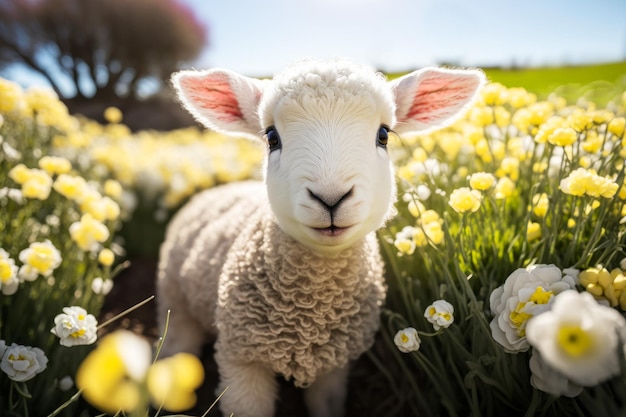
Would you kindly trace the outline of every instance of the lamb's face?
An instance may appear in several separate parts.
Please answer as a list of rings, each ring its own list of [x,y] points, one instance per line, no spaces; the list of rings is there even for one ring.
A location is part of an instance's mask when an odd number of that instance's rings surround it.
[[[331,253],[349,246],[382,225],[391,210],[395,194],[393,172],[385,145],[390,128],[399,133],[422,132],[451,123],[474,99],[484,80],[482,72],[475,70],[450,70],[427,68],[413,72],[389,83],[370,68],[340,60],[324,61],[305,60],[289,68],[270,81],[261,81],[222,69],[206,71],[183,71],[174,75],[173,81],[183,105],[200,121],[209,127],[226,134],[241,135],[264,140],[267,145],[266,180],[270,202],[281,228],[300,242],[318,251]]]
[[[395,123],[393,98],[387,83],[372,72],[357,74],[322,67],[316,72],[288,74],[275,80],[272,90],[266,92],[260,107],[260,116],[268,145],[268,155],[265,172],[269,199],[280,227],[293,238],[319,252],[333,252],[348,247],[382,225],[389,214],[395,195],[393,168],[386,148],[390,127]]]

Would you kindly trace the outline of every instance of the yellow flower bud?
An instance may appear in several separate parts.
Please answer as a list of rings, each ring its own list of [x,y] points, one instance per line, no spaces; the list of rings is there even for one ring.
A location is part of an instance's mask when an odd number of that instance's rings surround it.
[[[111,106],[112,107],[107,107],[104,112],[104,117],[107,122],[114,124],[119,123],[121,122],[123,117],[122,113],[119,108]]]
[[[612,285],[608,285],[604,290],[603,294],[605,298],[609,301],[612,307],[616,307],[619,303],[619,302],[616,296],[614,289]]]
[[[613,287],[616,289],[621,290],[626,289],[626,277],[621,273],[615,277],[614,278],[613,283]]]
[[[582,286],[587,287],[588,284],[596,284],[598,281],[598,276],[597,272],[598,272],[596,268],[590,268],[588,269],[580,272],[578,277],[579,281],[579,282]]]
[[[621,293],[619,300],[620,308],[624,311],[626,311],[626,291],[625,291]]]
[[[617,117],[610,121],[607,127],[607,130],[619,138],[620,136],[621,138],[624,133],[626,124],[626,119],[623,117]]]
[[[472,189],[477,190],[484,191],[489,189],[495,185],[496,181],[494,175],[484,172],[479,172],[471,175],[469,182]]]
[[[603,268],[598,271],[598,281],[597,281],[599,285],[606,289],[608,287],[612,285],[613,280],[610,273],[609,272],[606,268]]]
[[[586,290],[593,295],[598,297],[602,295],[603,291],[602,287],[596,284],[591,283],[586,286]]]
[[[114,253],[113,253],[110,249],[106,248],[100,251],[98,257],[98,262],[104,266],[110,266],[113,264],[115,257]]]

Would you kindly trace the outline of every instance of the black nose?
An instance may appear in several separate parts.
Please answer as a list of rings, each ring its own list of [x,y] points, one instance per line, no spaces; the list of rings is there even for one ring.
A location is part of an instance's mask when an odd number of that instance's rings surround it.
[[[350,190],[342,195],[319,195],[308,189],[309,196],[314,200],[318,201],[325,208],[329,211],[332,212],[341,205],[342,202],[346,200],[351,196],[353,192],[353,187]]]

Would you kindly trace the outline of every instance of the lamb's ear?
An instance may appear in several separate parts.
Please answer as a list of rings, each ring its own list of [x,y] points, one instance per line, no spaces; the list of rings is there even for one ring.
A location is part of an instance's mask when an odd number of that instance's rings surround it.
[[[259,122],[258,113],[258,105],[263,93],[263,82],[257,79],[250,78],[228,70],[220,69],[213,69],[204,71],[186,70],[175,73],[172,77],[172,82],[183,105],[199,122],[212,129],[230,135],[241,135],[258,139],[262,128]]]
[[[485,77],[483,72],[478,70],[458,70],[434,68],[425,68],[406,75],[390,82],[395,96],[397,125],[392,128],[398,133],[423,132],[448,125],[454,121],[475,99],[480,89],[485,84]]]

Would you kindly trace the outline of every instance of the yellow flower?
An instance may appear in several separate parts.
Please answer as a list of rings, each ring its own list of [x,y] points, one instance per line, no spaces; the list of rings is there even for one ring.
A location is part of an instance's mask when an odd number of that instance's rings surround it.
[[[30,176],[30,169],[25,166],[25,165],[20,163],[11,169],[8,174],[10,178],[18,184],[22,184],[27,181]]]
[[[614,117],[614,113],[610,111],[606,110],[600,110],[593,112],[591,115],[593,119],[593,122],[597,124],[601,124],[610,122]]]
[[[541,101],[543,102],[538,102],[531,105],[527,108],[529,113],[527,122],[531,125],[539,126],[546,122],[554,113],[554,106],[551,102]]]
[[[506,87],[499,83],[493,82],[485,85],[481,91],[481,95],[483,100],[486,105],[491,106],[500,106],[505,103],[507,98],[508,94]]]
[[[618,191],[619,185],[610,179],[603,177],[597,175],[594,170],[588,170],[584,168],[579,168],[560,181],[559,187],[564,193],[576,196],[588,195],[594,197],[612,198]]]
[[[509,178],[505,176],[499,179],[495,187],[495,198],[502,199],[511,196],[515,190],[515,183]]]
[[[122,121],[123,115],[119,108],[111,106],[112,107],[107,107],[104,112],[104,117],[107,122],[114,124],[120,123]]]
[[[98,347],[91,352],[80,365],[76,375],[76,385],[81,390],[84,397],[90,404],[107,413],[113,414],[119,411],[130,412],[135,410],[141,403],[141,384],[144,380],[151,362],[151,349],[149,343],[143,339],[128,331],[121,330],[103,337]]]
[[[412,155],[413,160],[417,162],[424,162],[428,158],[428,154],[427,153],[423,148],[419,147],[418,147],[413,150]]]
[[[407,207],[409,211],[413,217],[418,218],[426,211],[425,207],[419,200],[411,199],[408,203]],[[408,197],[411,198],[413,197]]]
[[[107,179],[104,184],[103,189],[104,187],[104,193],[108,196],[116,200],[120,198],[123,192],[123,188],[119,181],[111,179]]]
[[[41,200],[46,200],[50,193],[52,185],[52,179],[45,171],[38,169],[30,169],[22,164],[18,164],[9,171],[9,177],[22,186],[22,193],[25,198],[35,198]]]
[[[576,109],[567,119],[567,121],[572,128],[579,132],[585,131],[593,127],[593,122],[594,122],[592,114],[586,112],[582,109]]]
[[[41,200],[46,200],[51,192],[52,184],[52,179],[45,171],[38,169],[30,169],[26,181],[22,183],[22,193],[25,198],[33,198]]]
[[[414,253],[416,246],[413,240],[402,236],[396,238],[394,242],[394,246],[399,250],[400,254],[405,254],[410,255]]]
[[[508,110],[504,109],[506,108],[499,106],[494,108],[494,113],[495,121],[496,125],[503,128],[509,125],[511,120],[511,115]]]
[[[426,235],[424,231],[421,227],[415,227],[414,230],[413,236],[412,236],[415,247],[424,247],[428,244],[428,240]]]
[[[72,167],[70,161],[65,158],[61,157],[51,156],[45,156],[40,159],[38,163],[39,167],[45,171],[50,175],[61,174],[65,174],[69,172]]]
[[[482,161],[486,163],[489,163],[493,161],[493,157],[488,141],[484,139],[479,141],[475,144],[475,151]]]
[[[441,223],[441,218],[437,212],[433,210],[430,209],[428,210],[423,211],[419,217],[419,223],[423,224],[436,223]]]
[[[493,174],[483,172],[479,172],[471,175],[469,182],[471,188],[475,190],[484,191],[489,189],[495,185],[496,180]]]
[[[509,88],[507,94],[507,100],[510,105],[514,108],[518,109],[533,103],[536,101],[536,97],[533,93],[529,93],[523,88],[518,87],[516,88]]]
[[[88,188],[81,196],[78,200],[80,204],[80,209],[82,213],[87,213],[93,216],[98,221],[103,222],[107,220],[116,220],[120,214],[120,207],[115,201],[108,197],[103,197],[98,191]]]
[[[575,129],[562,127],[554,130],[548,137],[548,142],[555,145],[564,147],[572,144],[576,141],[578,137]]]
[[[15,262],[4,249],[0,248],[0,289],[3,295],[13,295],[17,290],[19,285],[18,268],[15,264]]]
[[[62,260],[60,252],[56,248],[49,240],[42,242],[34,242],[27,248],[21,251],[19,255],[19,260],[24,264],[20,270],[20,275],[23,279],[32,280],[39,274],[46,276],[50,276],[54,270],[61,264]]]
[[[53,187],[58,193],[71,200],[76,201],[82,199],[88,188],[87,182],[82,177],[78,176],[74,176],[66,174],[60,174],[56,179],[53,185]]]
[[[424,232],[428,238],[433,244],[437,245],[443,242],[445,236],[440,222],[438,221],[433,221],[423,225]]]
[[[473,123],[479,126],[486,126],[494,123],[494,117],[493,110],[488,107],[472,107],[469,112],[469,120]]]
[[[590,153],[594,153],[598,152],[601,148],[603,143],[603,138],[598,135],[596,131],[592,130],[586,131],[586,138],[582,143],[582,147],[584,151]]]
[[[532,199],[533,208],[533,212],[536,216],[540,217],[544,217],[546,215],[549,204],[548,196],[545,192],[540,194],[535,194]]]
[[[103,248],[98,255],[98,262],[104,266],[111,266],[113,263],[115,258],[115,254],[110,249],[106,248]]]
[[[152,399],[152,402],[155,407],[162,407],[172,412],[178,412],[186,410],[194,406],[197,400],[195,391],[202,383],[204,379],[204,370],[202,364],[196,356],[188,353],[180,353],[170,357],[157,361],[148,371],[146,382],[149,393]]]
[[[617,117],[610,121],[607,127],[607,130],[611,133],[619,138],[624,134],[626,123],[626,118],[622,117]]]
[[[1,78],[0,79],[0,112],[5,113],[9,113],[15,111],[21,111],[25,105],[22,88],[17,83]]]
[[[542,236],[541,224],[534,222],[529,222],[527,228],[526,237],[528,242],[531,242],[541,238]]]
[[[87,213],[82,216],[80,222],[75,222],[70,226],[69,230],[71,237],[81,250],[86,251],[97,249],[100,243],[106,241],[109,237],[109,231],[105,225],[94,219],[92,215]]]
[[[35,116],[38,123],[49,126],[56,127],[63,130],[68,130],[72,123],[72,119],[66,106],[62,103],[51,89],[35,87],[31,87],[26,92],[24,96],[29,109]]]
[[[508,176],[514,181],[519,178],[519,159],[512,157],[506,157],[502,159],[502,160],[498,169],[496,173],[499,177]]]
[[[453,191],[450,196],[449,204],[453,209],[459,213],[475,212],[480,208],[481,202],[481,193],[475,190],[472,190],[468,187],[461,187]]]

